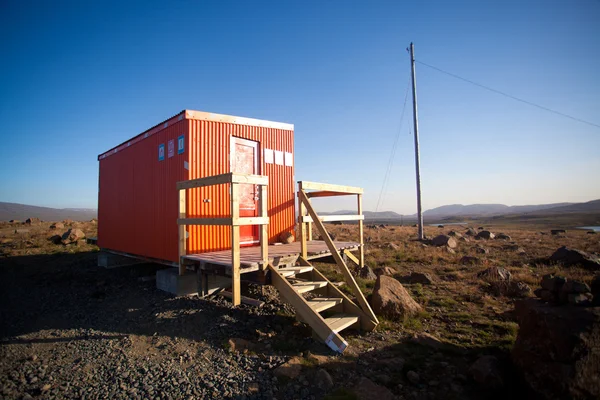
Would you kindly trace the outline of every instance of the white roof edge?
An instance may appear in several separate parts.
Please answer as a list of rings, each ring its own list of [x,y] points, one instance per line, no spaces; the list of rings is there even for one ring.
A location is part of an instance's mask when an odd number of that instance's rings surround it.
[[[259,127],[263,127],[286,130],[294,130],[294,125],[287,123],[264,120],[242,117],[207,112],[191,110],[185,110],[185,118],[190,119],[229,123]]]

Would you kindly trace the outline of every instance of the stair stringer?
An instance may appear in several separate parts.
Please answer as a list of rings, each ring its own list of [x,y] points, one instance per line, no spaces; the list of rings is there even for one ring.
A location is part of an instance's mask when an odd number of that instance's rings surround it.
[[[301,294],[294,289],[288,280],[279,274],[278,269],[274,267],[269,263],[268,267],[271,272],[271,276],[272,284],[275,286],[286,302],[290,303],[303,320],[311,327],[318,338],[324,342],[333,350],[342,354],[349,344],[337,333],[331,330],[321,315],[313,310]]]

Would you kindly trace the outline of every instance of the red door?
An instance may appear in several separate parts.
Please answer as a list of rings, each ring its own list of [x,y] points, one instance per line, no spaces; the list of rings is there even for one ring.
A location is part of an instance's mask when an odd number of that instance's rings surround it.
[[[257,142],[239,138],[232,137],[231,146],[231,172],[245,174],[259,174],[258,163],[258,153],[259,147]],[[239,213],[240,217],[254,217],[258,216],[258,194],[256,185],[248,184],[239,184],[240,200],[239,198],[240,209]],[[240,245],[251,245],[259,242],[259,231],[258,226],[254,225],[240,226]]]

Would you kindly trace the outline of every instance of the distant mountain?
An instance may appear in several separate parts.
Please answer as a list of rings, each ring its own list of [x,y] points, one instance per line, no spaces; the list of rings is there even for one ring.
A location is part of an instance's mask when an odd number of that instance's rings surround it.
[[[561,207],[569,207],[575,205],[572,203],[554,203],[552,204],[513,206],[509,206],[501,204],[481,204],[463,205],[461,204],[447,205],[431,209],[424,212],[424,216],[429,217],[463,216],[484,216],[538,212],[544,210],[548,210]]]
[[[561,205],[547,209],[544,209],[544,213],[577,213],[600,212],[600,199],[595,200],[583,203],[573,203],[565,205]]]
[[[403,216],[395,212],[391,211],[374,212],[370,211],[363,211],[363,215],[365,216],[365,220],[373,220],[396,219],[401,219]],[[323,215],[355,215],[357,211],[343,210],[332,212],[318,212],[318,214]]]
[[[44,221],[61,221],[65,219],[70,219],[78,221],[87,221],[93,218],[97,218],[97,209],[75,208],[70,208],[60,209],[36,206],[14,203],[0,202],[0,221],[8,221],[13,219],[23,221],[28,218],[32,217],[36,217]]]

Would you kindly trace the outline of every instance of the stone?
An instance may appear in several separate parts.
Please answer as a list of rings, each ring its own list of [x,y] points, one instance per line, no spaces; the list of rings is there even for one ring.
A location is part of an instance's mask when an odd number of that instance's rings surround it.
[[[413,299],[400,282],[393,278],[385,275],[380,275],[377,280],[374,288],[371,301],[374,312],[395,320],[418,314],[422,311],[422,307],[417,303]]]
[[[471,265],[478,265],[482,264],[482,260],[476,257],[470,256],[463,256],[459,261],[460,264]]]
[[[466,237],[462,236],[457,239],[462,242],[470,242],[470,239]]]
[[[475,251],[480,254],[489,254],[489,249],[482,247],[484,246],[478,245],[475,247]]]
[[[377,279],[377,276],[370,267],[366,266],[363,267],[363,268],[358,271],[358,275],[362,278],[368,280],[373,280]]]
[[[377,268],[374,272],[376,276],[384,275],[388,276],[392,276],[398,272],[394,269],[388,266],[384,266],[386,267]]]
[[[596,349],[600,349],[600,307],[559,307],[548,305],[534,299],[528,299],[515,302],[515,312],[519,325],[518,335],[511,353],[512,360],[531,388],[542,397],[549,399],[568,398],[595,399],[600,398],[600,352]]]
[[[558,301],[558,297],[557,293],[549,290],[543,289],[536,289],[533,293],[543,301],[551,303],[554,303]]]
[[[435,246],[446,246],[450,248],[454,248],[458,245],[457,244],[456,240],[450,236],[446,235],[439,235],[432,239],[431,243]]]
[[[32,225],[38,225],[42,222],[41,221],[39,218],[35,217],[31,217],[31,218],[26,219],[25,224]]]
[[[564,283],[564,284],[560,290],[567,293],[572,293],[576,294],[589,293],[591,292],[591,288],[586,284],[582,282],[575,280],[568,280],[568,281]]]
[[[477,239],[483,239],[487,240],[494,239],[495,237],[495,235],[491,232],[487,230],[482,230],[474,237]]]
[[[509,235],[502,233],[498,233],[500,234],[496,235],[495,239],[500,240],[511,240],[511,237]]]
[[[499,366],[499,362],[497,358],[493,356],[486,355],[478,358],[471,366],[469,370],[474,380],[481,385],[494,389],[502,388],[503,384],[503,381]]]
[[[73,228],[75,229],[70,229],[63,234],[62,237],[62,243],[65,245],[72,244],[70,243],[75,243],[81,239],[85,239],[85,234],[82,230]]]
[[[252,350],[255,347],[253,343],[245,339],[239,338],[230,338],[228,341],[229,349],[233,352],[243,352],[248,350]]]
[[[330,358],[328,356],[320,355],[313,354],[309,352],[306,357],[306,359],[313,363],[317,365],[324,365],[330,362]]]
[[[522,282],[511,281],[508,288],[508,292],[510,296],[515,297],[526,297],[530,295],[532,291],[531,290],[530,286]]]
[[[567,299],[569,304],[572,304],[578,306],[591,306],[592,304],[592,295],[589,293],[570,293],[572,294],[568,294]]]
[[[426,273],[412,272],[406,279],[408,283],[414,284],[418,283],[424,285],[430,285],[434,282],[432,278],[429,274]]]
[[[588,231],[587,234],[594,235],[598,233],[595,231]]]
[[[450,247],[446,246],[445,248],[444,246],[445,251],[450,254],[456,254],[456,251]]]
[[[392,250],[397,250],[399,249],[398,245],[397,245],[394,243],[390,242],[386,244],[385,243],[384,247]]]
[[[498,282],[499,281],[504,282],[509,281],[511,277],[511,273],[507,269],[500,267],[492,266],[483,271],[482,271],[477,274],[477,277],[490,281],[494,281]]]
[[[354,387],[353,390],[357,400],[371,400],[375,399],[380,400],[394,400],[395,398],[392,392],[387,389],[386,387],[376,384],[369,379],[365,377],[361,377],[360,379]]]
[[[448,236],[451,236],[456,238],[459,239],[463,237],[462,234],[459,233],[455,231],[450,231],[449,233],[448,231]]]
[[[560,291],[562,287],[567,281],[566,277],[559,276],[555,276],[552,274],[548,274],[543,276],[540,284],[542,288],[549,291],[556,292]]]
[[[293,357],[285,363],[273,370],[274,375],[279,378],[296,379],[300,375],[302,368],[302,362],[300,357]]]
[[[468,228],[465,233],[465,235],[470,236],[476,236],[477,234],[477,232],[472,228]]]
[[[333,380],[330,374],[324,369],[319,369],[316,373],[313,382],[317,387],[321,389],[326,391],[330,389],[334,386]]]
[[[406,376],[409,382],[410,382],[415,385],[419,383],[420,379],[419,375],[415,372],[416,371],[411,370],[409,371],[408,371]]]
[[[279,236],[279,240],[281,243],[288,244],[293,243],[295,239],[294,240],[294,235],[290,232],[289,232],[285,231],[287,232],[282,232]]]
[[[438,228],[444,228],[444,225],[440,224],[439,226],[438,224]]]
[[[60,235],[54,235],[48,238],[48,240],[54,244],[60,244],[62,240],[62,236]]]
[[[50,229],[54,230],[55,229],[63,229],[65,227],[63,223],[61,222],[57,222],[50,225]]]
[[[583,251],[562,246],[554,252],[550,258],[551,261],[559,262],[566,266],[576,265],[580,265],[587,269],[596,270],[600,270],[600,261],[597,257],[593,257],[593,256]]]
[[[42,392],[45,392],[51,389],[52,386],[50,384],[46,384],[42,386],[41,389]]]
[[[552,235],[556,235],[565,234],[566,232],[566,230],[562,229],[552,229],[551,232]]]

